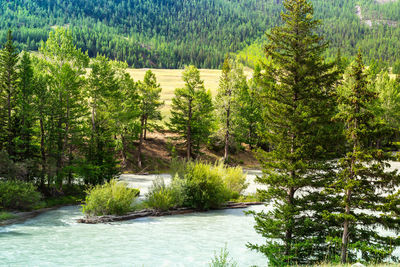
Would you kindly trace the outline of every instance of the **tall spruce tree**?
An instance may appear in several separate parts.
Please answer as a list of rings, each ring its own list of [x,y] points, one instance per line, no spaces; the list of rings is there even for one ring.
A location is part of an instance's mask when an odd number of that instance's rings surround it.
[[[255,249],[265,254],[272,265],[302,264],[324,260],[326,229],[321,223],[321,210],[326,208],[321,203],[322,197],[320,192],[330,175],[332,167],[328,160],[332,156],[331,152],[333,132],[329,126],[334,110],[333,86],[337,79],[337,74],[334,69],[334,64],[326,64],[322,56],[328,45],[317,33],[319,22],[313,18],[313,9],[310,3],[305,0],[285,0],[283,3],[285,10],[282,14],[283,25],[272,29],[267,35],[269,41],[265,48],[266,55],[272,62],[265,65],[262,74],[262,93],[263,125],[265,141],[271,145],[271,151],[267,152],[260,151],[259,156],[264,174],[256,180],[269,188],[263,191],[268,204],[272,205],[272,210],[255,214],[256,230],[266,238],[266,244],[262,245],[249,244],[250,248]]]
[[[380,228],[397,232],[400,230],[399,202],[399,189],[400,179],[396,172],[386,172],[385,169],[391,165],[387,161],[394,158],[391,155],[377,148],[376,144],[379,139],[378,132],[373,128],[377,127],[372,108],[377,96],[376,92],[369,89],[362,58],[361,51],[351,68],[339,97],[340,110],[336,117],[346,125],[345,132],[349,150],[345,156],[339,160],[339,170],[337,180],[326,190],[328,194],[336,194],[338,202],[332,204],[339,208],[326,216],[337,221],[338,228],[332,238],[339,247],[338,251],[342,264],[357,260],[358,256],[367,262],[381,262],[387,260],[399,260],[392,255],[395,248],[400,246],[400,237],[396,237],[383,233]]]
[[[35,109],[33,100],[34,96],[34,74],[30,55],[26,52],[23,52],[19,66],[19,75],[18,92],[16,101],[17,109],[16,123],[19,129],[18,140],[16,140],[16,151],[18,155],[18,159],[24,161],[24,160],[33,159],[35,155],[35,146],[33,141],[33,137],[35,133],[34,125],[36,120],[35,115]]]
[[[157,82],[155,74],[149,69],[145,74],[143,82],[139,82],[139,93],[140,127],[140,134],[138,148],[138,153],[137,158],[138,168],[142,168],[141,152],[142,148],[143,140],[146,140],[146,137],[148,129],[153,129],[155,125],[151,123],[162,119],[160,109],[163,103],[160,99],[162,90],[160,86]]]
[[[116,72],[111,63],[106,57],[98,55],[90,65],[92,70],[88,78],[88,98],[91,111],[91,126],[89,132],[90,137],[87,150],[85,170],[85,183],[95,184],[110,180],[118,173],[117,164],[115,157],[115,142],[114,138],[115,132],[115,125],[112,118],[117,115],[116,110],[120,108],[113,102],[117,99],[121,99]]]
[[[206,142],[212,130],[212,119],[213,105],[210,91],[205,91],[204,82],[200,78],[200,71],[194,66],[185,67],[183,74],[183,79],[185,83],[185,88],[177,88],[175,91],[175,96],[172,100],[172,106],[170,122],[167,124],[171,131],[177,133],[185,140],[186,150],[186,158],[190,159],[194,156],[194,152],[199,150],[200,145]]]
[[[5,148],[11,158],[15,156],[15,147],[14,140],[15,136],[14,125],[16,101],[17,96],[18,76],[18,54],[15,46],[13,42],[13,37],[10,29],[7,34],[7,40],[3,48],[0,52],[0,95],[1,99],[0,118],[0,150]]]

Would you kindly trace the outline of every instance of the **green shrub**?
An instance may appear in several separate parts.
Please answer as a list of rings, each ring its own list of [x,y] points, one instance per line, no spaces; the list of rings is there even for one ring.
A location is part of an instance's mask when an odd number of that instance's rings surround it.
[[[36,187],[32,183],[28,183],[16,180],[17,181],[0,181],[0,209],[11,210],[31,210],[40,203],[42,197],[40,193],[36,191]]]
[[[170,185],[168,186],[165,185],[164,179],[158,177],[154,182],[147,195],[146,202],[149,207],[158,210],[165,211],[174,208],[180,207],[183,205],[185,197],[185,191],[184,182],[178,179],[174,179]]]
[[[186,194],[185,204],[190,207],[202,210],[206,210],[219,207],[230,198],[230,193],[223,180],[218,170],[211,165],[198,162],[188,162],[186,168],[186,172],[184,178],[186,182],[185,190]]]
[[[88,215],[94,215],[98,216],[115,214],[116,215],[122,215],[130,211],[134,200],[139,194],[139,189],[134,189],[128,188],[125,183],[116,180],[112,180],[102,185],[98,185],[87,191],[87,194],[84,205],[82,205],[84,213]]]
[[[222,162],[220,162],[213,167],[216,172],[218,172],[231,194],[230,198],[238,198],[248,186],[249,185],[246,181],[247,174],[243,173],[243,171],[241,167],[229,167],[225,166]]]
[[[199,162],[185,161],[180,161],[174,158],[171,164],[171,173],[174,177],[170,185],[166,186],[163,180],[157,179],[149,191],[146,202],[148,206],[155,209],[164,211],[172,208],[181,207],[189,207],[201,210],[206,210],[219,207],[227,201],[233,198],[238,198],[243,191],[247,188],[246,180],[246,176],[240,167],[233,168],[227,167],[221,162],[214,165]]]

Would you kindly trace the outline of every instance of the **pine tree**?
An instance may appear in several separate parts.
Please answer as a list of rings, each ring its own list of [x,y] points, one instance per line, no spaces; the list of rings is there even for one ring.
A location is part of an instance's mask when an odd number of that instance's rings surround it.
[[[112,118],[117,115],[116,111],[119,107],[112,103],[117,99],[121,99],[116,76],[116,72],[109,60],[103,56],[97,56],[93,61],[91,65],[92,70],[88,78],[89,105],[91,109],[91,125],[89,133],[90,137],[86,159],[85,174],[85,182],[92,184],[102,183],[111,179],[118,173],[117,164],[115,157],[115,142],[114,138],[115,132],[114,124]]]
[[[32,139],[35,133],[34,126],[36,118],[35,117],[35,109],[33,101],[34,95],[34,74],[31,59],[29,53],[23,52],[19,66],[19,78],[17,100],[17,121],[15,126],[19,128],[19,139],[16,145],[18,155],[18,160],[22,160],[22,161],[34,158],[35,151],[36,149]]]
[[[282,14],[283,25],[272,29],[267,35],[269,41],[265,48],[266,55],[272,61],[265,64],[262,73],[262,94],[263,124],[260,128],[265,130],[262,134],[272,151],[259,153],[264,175],[256,180],[269,187],[262,192],[268,203],[274,208],[270,211],[255,214],[256,230],[267,239],[264,245],[249,244],[249,247],[265,254],[272,265],[302,264],[324,260],[326,229],[321,223],[321,213],[324,208],[320,192],[328,178],[332,177],[330,160],[333,134],[328,126],[334,111],[333,87],[337,77],[333,64],[325,63],[322,55],[328,46],[317,33],[319,22],[313,19],[313,7],[305,0],[285,0],[284,5],[285,10]]]
[[[223,64],[221,77],[220,77],[218,90],[215,102],[216,109],[219,120],[224,136],[224,161],[228,160],[229,147],[236,135],[237,124],[239,109],[240,108],[239,101],[240,92],[244,90],[248,87],[246,79],[243,73],[243,69],[235,62],[234,62],[227,56]]]
[[[245,76],[243,82],[238,91],[238,95],[235,99],[236,105],[238,109],[237,111],[236,120],[235,138],[240,142],[247,144],[252,149],[256,147],[261,145],[261,139],[258,133],[260,129],[258,128],[262,123],[262,115],[261,117],[262,109],[260,99],[260,93],[261,87],[257,80],[258,72],[257,67],[254,71],[254,77],[247,83]]]
[[[138,156],[137,160],[138,164],[138,168],[142,168],[141,151],[143,142],[146,138],[147,132],[150,126],[150,129],[157,125],[150,123],[158,121],[162,119],[160,109],[163,103],[160,99],[162,90],[160,86],[157,82],[155,74],[150,70],[148,70],[145,75],[142,83],[139,83],[139,95],[140,103],[139,101],[140,117],[140,133],[138,149]]]
[[[72,177],[71,167],[73,163],[72,152],[74,148],[74,143],[83,139],[80,137],[83,118],[87,113],[82,91],[84,87],[84,81],[85,67],[87,67],[89,60],[88,56],[76,47],[73,42],[72,36],[70,31],[63,28],[57,28],[54,32],[50,32],[49,37],[46,42],[42,42],[41,46],[39,50],[43,55],[41,66],[44,72],[48,77],[47,81],[50,88],[50,93],[52,108],[52,112],[49,123],[48,142],[48,153],[54,158],[55,168],[55,175],[56,181],[61,189],[63,181],[67,175],[70,181]]]
[[[167,124],[171,131],[180,135],[185,140],[186,148],[186,158],[190,159],[193,157],[195,150],[199,150],[200,145],[206,142],[212,130],[212,118],[213,106],[210,91],[205,91],[204,83],[200,78],[200,73],[197,68],[193,66],[185,67],[183,74],[183,79],[185,83],[185,88],[177,88],[175,91],[175,97],[172,99],[171,114],[170,122]]]
[[[18,65],[18,54],[15,47],[11,30],[9,30],[7,34],[7,40],[3,48],[0,53],[0,95],[1,99],[0,118],[0,149],[6,149],[10,157],[15,157],[15,143],[14,145],[15,132],[13,128],[15,116],[15,111],[18,80],[17,63]]]
[[[400,238],[383,234],[377,229],[381,227],[388,230],[400,231],[399,201],[398,196],[399,192],[400,177],[394,172],[385,172],[386,168],[390,166],[387,161],[394,158],[391,155],[376,147],[377,138],[375,129],[376,125],[374,116],[371,108],[378,95],[369,89],[362,58],[361,51],[352,67],[339,97],[340,111],[336,117],[346,124],[345,133],[349,149],[346,155],[339,160],[339,166],[338,179],[326,190],[330,194],[336,194],[338,202],[332,203],[340,209],[328,215],[327,218],[334,218],[340,226],[336,231],[336,236],[332,234],[332,240],[339,244],[341,262],[345,263],[357,260],[359,254],[364,261],[378,263],[389,259],[399,260],[392,255],[395,248],[400,245]],[[341,233],[341,238],[337,235]]]

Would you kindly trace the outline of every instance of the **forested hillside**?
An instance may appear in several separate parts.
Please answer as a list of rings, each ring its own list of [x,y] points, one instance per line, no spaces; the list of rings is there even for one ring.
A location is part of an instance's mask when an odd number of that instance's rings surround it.
[[[39,47],[40,41],[46,39],[50,30],[57,26],[67,26],[71,29],[77,45],[93,57],[99,53],[114,59],[127,61],[129,65],[136,67],[180,68],[187,64],[192,64],[204,68],[219,68],[227,52],[240,52],[242,58],[251,64],[254,54],[260,54],[264,32],[279,23],[279,15],[282,8],[281,0],[195,0],[185,1],[163,0],[94,0],[90,1],[84,0],[22,0],[8,1],[2,0],[0,5],[0,42],[4,43],[8,27],[13,30],[16,43],[20,49],[35,50]],[[323,19],[323,33],[332,44],[327,55],[334,57],[339,46],[345,56],[354,55],[357,47],[361,47],[368,60],[374,59],[391,60],[399,57],[400,45],[398,41],[400,30],[396,23],[400,18],[400,2],[379,3],[374,0],[343,0],[333,1],[313,0],[316,17]],[[358,17],[356,6],[360,6],[365,20],[377,21],[370,26]],[[385,21],[395,22],[389,26]]]

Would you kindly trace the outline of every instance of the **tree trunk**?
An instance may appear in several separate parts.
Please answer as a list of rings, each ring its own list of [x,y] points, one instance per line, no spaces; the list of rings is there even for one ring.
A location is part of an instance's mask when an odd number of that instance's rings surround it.
[[[291,243],[293,232],[293,231],[292,227],[288,227],[286,230],[285,235],[285,255],[289,256],[291,252]],[[294,202],[294,197],[295,189],[292,187],[290,187],[288,191],[287,199],[288,203],[289,206],[293,206]],[[290,218],[287,219],[291,220],[292,219],[292,215],[290,215]],[[294,173],[291,174],[294,175]]]
[[[122,146],[122,154],[123,160],[122,164],[124,168],[125,167],[127,166],[127,156],[126,151],[127,153],[126,139],[124,134],[121,134]]]
[[[44,143],[45,143],[44,140],[45,136],[43,119],[41,116],[40,120],[40,124],[41,136],[40,145],[41,157],[42,163],[41,161],[42,169],[42,175],[40,183],[42,190],[44,187],[44,181],[46,173],[46,157]]]
[[[341,256],[341,262],[342,264],[346,264],[347,262],[347,249],[348,245],[349,229],[349,225],[350,223],[348,219],[345,219],[343,227],[342,243]],[[351,192],[348,188],[348,190],[346,190],[346,206],[345,211],[346,215],[349,215],[350,213],[350,202]]]
[[[147,125],[148,117],[146,114],[145,118],[144,129],[144,140],[147,140]]]
[[[224,161],[225,163],[228,159],[229,141],[230,134],[229,130],[230,124],[230,108],[229,106],[227,110],[226,125],[225,141],[224,156]]]
[[[12,111],[11,102],[11,89],[9,89],[10,91],[8,92],[7,99],[8,118],[8,128],[7,130],[8,134],[7,139],[8,143],[7,147],[8,147],[7,151],[10,157],[14,156],[14,152],[12,146],[12,124],[11,115]]]
[[[143,136],[144,130],[144,121],[145,119],[143,115],[141,118],[141,125],[139,141],[138,147],[137,162],[139,170],[141,167],[142,169],[141,153],[143,140],[144,134]]]
[[[187,131],[187,160],[190,160],[191,158],[192,151],[191,150],[192,146],[191,133],[191,129],[192,111],[192,99],[190,99],[189,102],[188,114]]]

